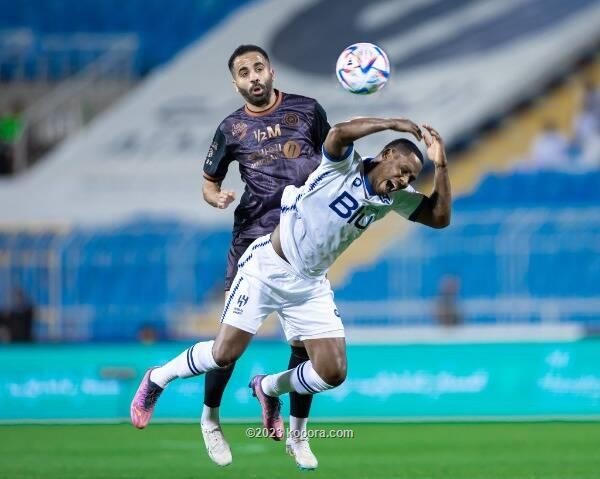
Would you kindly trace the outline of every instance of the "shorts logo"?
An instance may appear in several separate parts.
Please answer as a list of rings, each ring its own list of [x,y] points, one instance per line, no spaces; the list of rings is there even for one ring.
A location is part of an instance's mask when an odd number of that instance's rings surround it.
[[[243,309],[244,307],[247,303],[249,299],[250,298],[246,295],[240,295],[237,300],[237,305],[238,306],[233,309],[233,313],[238,315],[243,313]]]
[[[291,127],[296,127],[299,122],[299,116],[295,113],[286,113],[284,116],[283,121],[284,125]]]
[[[247,303],[249,298],[245,295],[239,295],[237,303],[239,308],[243,308]]]
[[[242,122],[237,122],[232,125],[232,135],[235,139],[237,137],[238,140],[241,140],[246,136],[247,132],[248,126],[246,123]]]

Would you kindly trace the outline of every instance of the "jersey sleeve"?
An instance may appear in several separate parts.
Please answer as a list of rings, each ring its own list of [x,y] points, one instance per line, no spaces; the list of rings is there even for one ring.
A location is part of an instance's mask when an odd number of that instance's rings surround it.
[[[341,171],[350,170],[356,161],[361,161],[360,156],[355,151],[354,144],[349,144],[340,157],[334,156],[327,152],[324,146],[321,148],[322,152],[322,157],[320,167],[325,170],[330,169]]]
[[[403,190],[398,191],[394,194],[393,199],[392,209],[401,216],[414,222],[415,217],[423,203],[426,197],[409,185]]]
[[[314,113],[313,122],[311,126],[312,134],[312,139],[316,152],[320,151],[327,135],[331,127],[328,122],[326,113],[322,106],[317,102],[315,102],[315,108]]]
[[[204,178],[210,181],[218,182],[224,179],[227,173],[229,165],[233,160],[233,157],[228,150],[227,145],[227,139],[221,130],[221,126],[219,126],[216,131],[211,144],[208,150],[204,165]]]

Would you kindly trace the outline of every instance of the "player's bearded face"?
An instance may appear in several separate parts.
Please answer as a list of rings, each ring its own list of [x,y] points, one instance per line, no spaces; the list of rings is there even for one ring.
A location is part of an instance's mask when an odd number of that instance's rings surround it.
[[[262,82],[259,80],[253,81],[246,90],[240,89],[240,92],[246,101],[251,104],[258,107],[265,106],[269,102],[272,90],[273,81],[272,76],[267,77]]]
[[[234,82],[238,91],[248,104],[258,107],[262,107],[268,104],[271,99],[273,84],[273,72],[267,59],[257,52],[249,52],[236,58],[233,63],[233,70]]]

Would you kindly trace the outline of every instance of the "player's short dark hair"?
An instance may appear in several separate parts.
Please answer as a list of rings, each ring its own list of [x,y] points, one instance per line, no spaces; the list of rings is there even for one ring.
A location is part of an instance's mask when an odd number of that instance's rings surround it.
[[[229,70],[233,73],[233,63],[236,58],[246,53],[251,52],[257,52],[264,56],[266,60],[270,62],[269,56],[264,49],[256,45],[250,44],[244,44],[237,47],[231,55],[228,61],[228,66]]]
[[[424,163],[424,159],[423,155],[421,151],[416,144],[409,140],[404,138],[401,138],[394,140],[385,145],[384,150],[388,148],[396,148],[403,152],[414,153],[422,164]]]

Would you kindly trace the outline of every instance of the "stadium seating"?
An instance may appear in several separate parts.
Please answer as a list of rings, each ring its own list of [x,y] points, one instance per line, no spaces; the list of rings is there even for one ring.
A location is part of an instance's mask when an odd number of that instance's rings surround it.
[[[600,172],[581,174],[569,174],[554,172],[516,173],[487,176],[474,193],[455,202],[452,225],[443,231],[417,227],[408,238],[390,247],[378,262],[354,272],[345,285],[336,289],[336,301],[347,306],[341,308],[348,323],[361,323],[366,320],[385,323],[433,323],[431,305],[437,296],[441,279],[449,275],[459,279],[461,286],[459,300],[467,311],[467,320],[473,322],[508,320],[544,321],[548,319],[586,321],[594,318],[589,306],[600,294],[600,257],[597,252],[600,241],[600,190]],[[390,312],[384,306],[387,301],[399,301],[399,306],[412,300],[428,306],[419,313]],[[371,313],[368,318],[353,314],[353,300],[357,297],[381,306],[380,313]],[[506,305],[519,300],[528,301],[525,311],[506,311]],[[482,300],[487,300],[487,308],[474,307]]]
[[[129,0],[125,2],[116,0],[91,1],[65,0],[46,0],[18,1],[0,0],[0,54],[1,78],[11,78],[20,65],[10,61],[11,53],[26,57],[25,74],[30,77],[36,74],[35,59],[42,57],[43,42],[53,35],[72,35],[84,33],[112,35],[134,34],[140,43],[135,66],[137,73],[143,74],[168,60],[184,47],[201,36],[233,11],[250,0],[224,0],[216,2],[209,1],[182,0],[175,2],[164,0]],[[3,43],[2,31],[25,33],[29,41],[20,45],[18,53],[14,49],[14,45]],[[58,51],[48,57],[48,69],[51,74],[60,72],[65,61],[66,51]],[[76,68],[81,68],[95,58],[93,48],[85,54],[68,60]]]
[[[600,172],[581,174],[540,172],[489,175],[474,193],[455,202],[453,224],[445,230],[416,227],[408,237],[381,254],[379,261],[353,273],[345,284],[336,287],[336,297],[347,324],[427,324],[433,322],[431,307],[403,308],[411,302],[429,306],[437,295],[441,278],[451,274],[461,280],[460,296],[469,322],[525,321],[532,322],[547,321],[549,313],[554,320],[588,321],[592,316],[586,307],[600,295],[600,256],[597,251],[600,243],[600,189]],[[0,251],[5,252],[0,267],[0,291],[9,292],[9,284],[22,286],[36,305],[50,310],[60,318],[58,327],[40,325],[38,333],[41,337],[77,340],[134,340],[142,326],[151,325],[161,337],[170,337],[183,311],[198,311],[212,302],[221,301],[223,275],[231,233],[229,229],[215,229],[177,222],[141,220],[121,226],[99,230],[76,229],[67,233],[11,232],[0,234]],[[369,304],[370,312],[348,306],[356,297]],[[390,301],[401,306],[393,312]],[[521,304],[511,311],[507,304]],[[0,301],[8,302],[8,293]]]
[[[144,221],[104,230],[75,230],[66,234],[56,233],[0,233],[0,247],[8,259],[0,268],[0,289],[6,294],[0,301],[6,305],[9,300],[10,285],[22,287],[34,304],[41,308],[48,308],[62,315],[58,336],[63,339],[134,340],[141,327],[150,324],[162,337],[169,336],[169,315],[186,307],[196,307],[205,303],[214,295],[221,298],[226,256],[231,233],[227,230],[206,231],[195,226]],[[48,331],[41,331],[42,336],[52,334]]]

